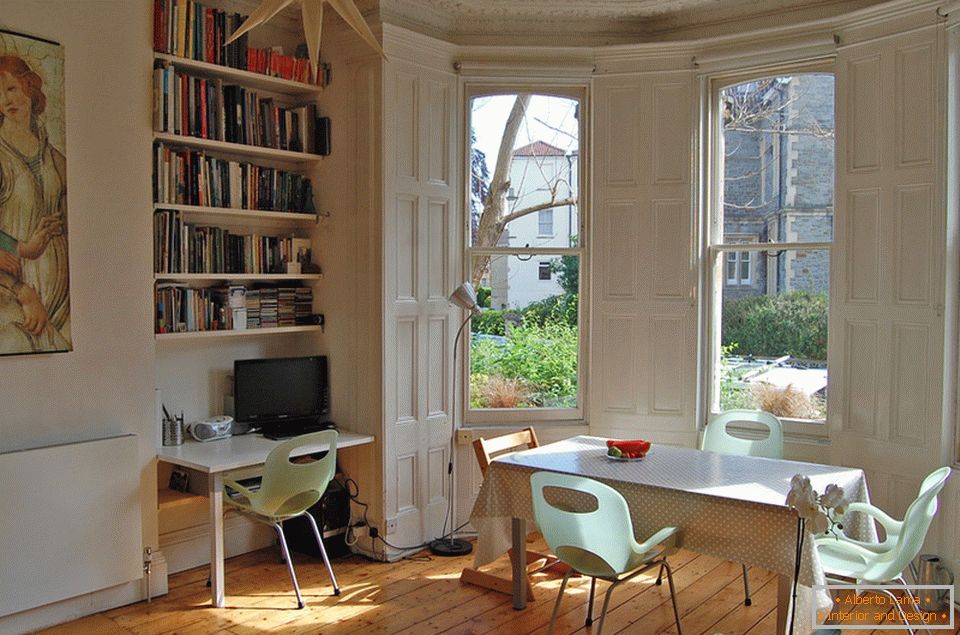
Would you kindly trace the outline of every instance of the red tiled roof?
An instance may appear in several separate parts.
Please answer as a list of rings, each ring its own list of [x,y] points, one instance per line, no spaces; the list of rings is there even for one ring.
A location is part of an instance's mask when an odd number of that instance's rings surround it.
[[[525,146],[518,148],[513,151],[513,156],[539,157],[554,156],[565,156],[565,151],[542,141],[536,141]]]

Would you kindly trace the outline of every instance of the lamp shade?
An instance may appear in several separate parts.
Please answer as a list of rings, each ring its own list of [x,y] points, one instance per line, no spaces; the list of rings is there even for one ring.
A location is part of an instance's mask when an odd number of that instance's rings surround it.
[[[470,282],[464,282],[453,291],[449,297],[449,301],[453,304],[463,309],[473,312],[478,312],[480,308],[477,302],[476,294]]]

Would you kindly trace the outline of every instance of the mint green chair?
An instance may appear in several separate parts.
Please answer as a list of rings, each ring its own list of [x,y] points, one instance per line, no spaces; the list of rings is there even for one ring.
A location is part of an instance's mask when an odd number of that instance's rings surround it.
[[[548,627],[548,635],[552,632],[568,579],[575,572],[592,577],[586,625],[591,626],[596,578],[611,582],[603,603],[597,635],[601,633],[612,592],[615,587],[653,567],[662,565],[666,569],[678,634],[681,630],[671,570],[666,559],[666,549],[659,545],[678,532],[674,526],[661,529],[642,543],[636,542],[627,503],[621,494],[614,489],[595,480],[573,475],[541,471],[531,475],[532,496],[534,516],[539,529],[550,548],[559,560],[570,566],[570,570],[564,576]],[[596,498],[596,510],[584,512],[574,512],[552,505],[544,495],[544,488],[573,491]]]
[[[877,553],[886,551],[896,546],[904,522],[896,520],[878,508],[868,503],[855,502],[846,505],[846,512],[859,512],[867,515],[874,519],[883,527],[885,535],[884,540],[876,543],[859,541],[841,534],[840,539]],[[932,491],[934,496],[938,496],[951,472],[950,468],[945,466],[937,469],[926,477],[922,482],[918,494],[918,498],[922,497]]]
[[[233,481],[225,480],[225,501],[238,510],[253,519],[273,527],[279,538],[282,551],[294,586],[299,608],[304,607],[293,565],[283,531],[282,521],[305,515],[313,530],[322,558],[331,578],[335,595],[339,595],[340,591],[326,552],[317,524],[308,509],[321,499],[336,471],[336,446],[338,435],[336,430],[325,430],[291,438],[274,447],[266,458],[260,489],[252,491]],[[307,463],[291,463],[291,453],[302,446],[327,444],[329,449],[324,457],[319,460]],[[231,489],[240,495],[237,499],[229,496]]]
[[[707,426],[704,432],[701,449],[725,454],[783,459],[783,436],[782,425],[779,419],[771,413],[758,410],[728,410],[716,416]],[[745,422],[765,426],[768,433],[766,437],[761,439],[745,439],[733,436],[727,430],[727,424]],[[748,606],[752,605],[747,567],[742,563],[744,591],[744,604]]]
[[[823,569],[828,579],[837,582],[852,580],[855,584],[880,585],[895,582],[906,584],[902,574],[920,551],[938,507],[938,496],[950,472],[950,468],[944,467],[934,472],[924,480],[920,495],[908,508],[902,521],[889,524],[896,537],[887,539],[888,549],[875,551],[864,547],[848,539],[840,539],[831,535],[816,537],[815,543]],[[886,589],[878,589],[879,592],[891,597],[910,633],[914,632],[910,627],[899,601]],[[884,514],[883,524],[889,517]]]

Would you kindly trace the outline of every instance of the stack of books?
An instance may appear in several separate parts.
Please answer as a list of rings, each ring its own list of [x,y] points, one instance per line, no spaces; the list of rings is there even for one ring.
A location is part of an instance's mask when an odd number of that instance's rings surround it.
[[[173,148],[161,142],[155,145],[154,162],[154,198],[157,203],[177,204],[259,210],[314,213],[312,184],[308,177],[292,172],[244,162],[232,161],[211,156],[202,151],[183,148]]]
[[[229,45],[223,45],[247,18],[237,13],[229,13],[211,8],[193,0],[154,0],[154,50],[158,52],[268,75],[305,83],[316,83],[307,58],[284,55],[281,48],[259,49],[249,46],[247,34]],[[319,78],[321,84],[325,84],[329,73],[325,64]]]
[[[158,62],[154,72],[154,127],[156,131],[241,144],[307,153],[326,154],[329,146],[329,120],[319,122],[315,104],[292,106],[276,103],[273,97],[240,86],[224,84],[222,79],[212,80],[180,73],[171,65]]]
[[[240,285],[222,286],[207,288],[192,288],[180,283],[162,283],[157,285],[155,294],[156,312],[155,333],[172,333],[240,329],[268,328],[311,324],[313,292],[310,287],[281,287],[262,285],[247,288]]]

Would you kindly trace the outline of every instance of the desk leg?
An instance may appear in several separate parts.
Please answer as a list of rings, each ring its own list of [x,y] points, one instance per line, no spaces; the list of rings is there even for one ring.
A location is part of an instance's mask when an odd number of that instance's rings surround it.
[[[793,581],[791,576],[783,575],[778,575],[777,610],[777,633],[781,635],[786,633],[788,619],[791,608],[791,601]]]
[[[209,486],[210,543],[211,547],[210,556],[210,577],[212,606],[218,608],[224,606],[224,548],[223,525],[223,473],[211,473],[208,480]]]
[[[527,596],[526,553],[526,538],[527,532],[525,519],[513,517],[512,522],[512,535],[513,555],[512,559],[513,603],[513,608],[517,610],[526,609]]]

